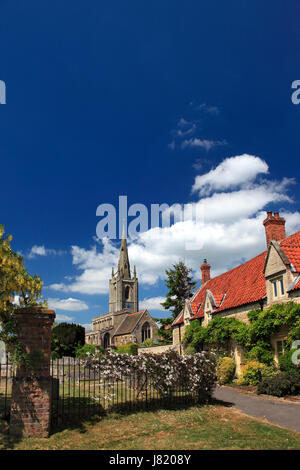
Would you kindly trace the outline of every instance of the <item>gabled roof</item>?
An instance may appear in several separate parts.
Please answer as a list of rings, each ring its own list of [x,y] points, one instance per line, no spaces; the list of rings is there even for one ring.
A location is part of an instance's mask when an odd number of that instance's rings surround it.
[[[184,314],[183,309],[178,316],[177,316],[172,324],[172,326],[175,326],[180,324],[184,322]]]
[[[191,300],[192,307],[193,311],[201,304],[200,308],[193,318],[200,318],[204,316],[204,304],[207,291],[212,295],[215,305],[215,311],[219,312],[247,304],[263,300],[266,296],[266,285],[264,273],[264,267],[268,252],[266,251],[248,261],[208,281],[196,291]],[[279,243],[274,243],[275,248],[280,251],[284,260],[290,264],[293,271],[300,273],[300,230],[294,234],[288,237]],[[300,289],[300,278],[291,286],[290,290]]]
[[[264,252],[254,258],[235,268],[207,281],[204,286],[199,288],[194,297],[193,302],[202,304],[200,310],[194,318],[200,318],[204,316],[204,303],[207,289],[212,293],[217,311],[221,311],[245,304],[257,301],[266,297],[266,290],[265,279],[263,271],[265,260],[266,252]]]
[[[280,243],[280,245],[285,254],[289,260],[289,262],[293,265],[294,271],[300,273],[300,231],[299,231],[294,234],[288,237]]]
[[[128,314],[126,316],[119,326],[115,332],[113,336],[117,336],[131,333],[135,328],[137,325],[139,321],[147,310],[146,309],[141,311]]]
[[[287,291],[290,292],[295,290],[300,289],[300,274],[288,288]]]

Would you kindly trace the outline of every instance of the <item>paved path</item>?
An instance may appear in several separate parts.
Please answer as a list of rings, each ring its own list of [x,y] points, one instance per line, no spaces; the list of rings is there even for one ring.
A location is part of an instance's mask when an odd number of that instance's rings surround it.
[[[227,406],[232,406],[240,410],[249,416],[266,419],[272,424],[278,425],[296,431],[300,432],[300,405],[298,404],[286,403],[276,400],[260,397],[256,397],[238,392],[229,387],[222,386],[216,389],[214,393],[214,398],[220,401],[225,402]]]

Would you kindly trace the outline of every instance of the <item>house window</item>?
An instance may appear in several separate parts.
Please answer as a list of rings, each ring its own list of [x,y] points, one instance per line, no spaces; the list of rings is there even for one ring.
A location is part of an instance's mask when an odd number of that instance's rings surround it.
[[[275,298],[280,297],[284,295],[284,287],[283,278],[280,278],[273,281],[272,280],[273,288],[273,294]]]
[[[280,340],[276,342],[277,355],[279,356],[284,353],[286,346],[286,340]]]

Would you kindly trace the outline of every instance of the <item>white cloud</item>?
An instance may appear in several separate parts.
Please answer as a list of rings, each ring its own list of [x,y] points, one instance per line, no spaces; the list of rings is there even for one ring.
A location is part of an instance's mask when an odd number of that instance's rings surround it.
[[[183,149],[188,148],[201,148],[206,150],[207,151],[212,150],[210,149],[216,146],[225,145],[228,143],[225,140],[221,141],[216,141],[204,139],[196,138],[185,139],[181,144],[181,148]]]
[[[216,106],[212,106],[205,104],[207,103],[203,103],[194,107],[195,110],[202,111],[211,114],[215,114],[216,116],[220,112],[218,107]]]
[[[36,256],[46,256],[46,251],[45,246],[40,246],[34,245],[31,249],[29,254],[28,257],[29,258],[34,258]]]
[[[37,256],[57,255],[61,255],[65,253],[63,250],[46,249],[44,245],[38,246],[40,245],[34,245],[31,249],[28,255],[28,258],[31,259],[36,257]]]
[[[70,297],[66,299],[50,298],[47,300],[49,308],[56,310],[77,311],[87,310],[88,309],[88,305],[84,302],[80,300],[76,299]]]
[[[192,190],[194,192],[199,191],[200,195],[204,195],[209,194],[213,191],[224,190],[224,189],[238,187],[246,183],[248,183],[254,180],[258,174],[268,174],[268,166],[266,162],[260,158],[252,155],[244,154],[237,156],[231,157],[224,160],[214,169],[205,174],[196,177]]]
[[[165,279],[165,270],[181,259],[196,272],[196,277],[200,279],[200,268],[203,258],[207,258],[212,267],[212,276],[221,273],[265,250],[266,246],[264,228],[262,223],[271,204],[276,203],[277,208],[286,219],[287,235],[300,229],[300,213],[281,209],[293,202],[288,192],[295,180],[284,178],[280,181],[266,180],[256,181],[259,174],[268,174],[268,166],[262,159],[248,155],[243,155],[225,160],[214,170],[200,176],[201,182],[196,178],[194,188],[197,180],[197,190],[206,194],[193,203],[194,207],[202,206],[204,219],[196,221],[188,219],[165,228],[155,228],[139,234],[137,239],[129,243],[129,254],[131,266],[136,265],[140,284],[149,286],[153,285],[160,279]],[[79,273],[74,279],[49,286],[54,289],[66,292],[77,292],[85,294],[103,294],[108,292],[108,280],[111,276],[111,267],[117,265],[119,250],[110,240],[103,240],[102,253],[95,247],[88,249],[76,246],[72,247],[73,264],[78,268]],[[150,304],[158,306],[158,298],[150,298],[142,301],[140,306]],[[186,250],[187,245],[203,247],[197,250]],[[230,174],[229,167],[234,173]],[[154,309],[151,305],[148,310]]]
[[[161,297],[157,296],[159,297],[145,298],[139,302],[139,305],[140,309],[146,309],[149,311],[154,310],[165,311],[161,304],[163,302],[166,300],[165,297]]]
[[[65,322],[70,323],[74,322],[74,318],[66,315],[63,315],[57,314],[55,318],[55,322],[62,323],[60,322]]]

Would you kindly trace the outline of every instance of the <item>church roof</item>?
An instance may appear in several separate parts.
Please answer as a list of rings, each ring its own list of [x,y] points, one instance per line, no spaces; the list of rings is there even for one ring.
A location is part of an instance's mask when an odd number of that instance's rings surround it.
[[[131,333],[135,328],[137,324],[147,310],[146,309],[141,311],[128,314],[126,316],[115,332],[113,336],[117,336]]]

